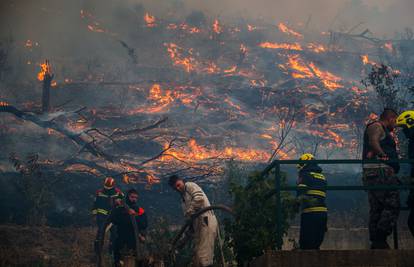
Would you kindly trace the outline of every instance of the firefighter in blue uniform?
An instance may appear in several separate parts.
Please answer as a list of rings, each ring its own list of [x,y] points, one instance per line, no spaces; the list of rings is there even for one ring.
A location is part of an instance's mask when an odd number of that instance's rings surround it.
[[[96,217],[96,223],[98,228],[95,243],[95,251],[98,252],[99,242],[99,238],[103,231],[105,231],[105,223],[107,220],[109,215],[112,210],[116,206],[118,201],[120,201],[125,197],[121,190],[115,187],[115,180],[111,177],[107,177],[104,181],[104,187],[96,192],[95,202],[92,210],[92,214]],[[111,235],[110,240],[113,240],[116,234],[115,228],[111,226]],[[112,244],[110,244],[111,249]]]
[[[299,241],[300,249],[314,249],[318,250],[323,241],[325,233],[327,230],[327,207],[325,202],[326,192],[324,188],[327,184],[326,177],[322,174],[322,170],[316,163],[309,163],[305,164],[297,164],[298,174],[297,186],[300,188],[297,193],[298,195],[298,199],[301,205],[301,211],[300,234]],[[299,160],[314,160],[314,155],[307,153],[301,156]]]

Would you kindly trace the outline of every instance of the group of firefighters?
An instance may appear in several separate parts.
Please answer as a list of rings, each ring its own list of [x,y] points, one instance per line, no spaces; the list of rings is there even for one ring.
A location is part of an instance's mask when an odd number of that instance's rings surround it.
[[[104,182],[104,188],[97,191],[93,211],[96,216],[96,222],[98,227],[97,238],[95,242],[95,250],[99,249],[101,239],[105,231],[110,231],[110,249],[113,254],[115,266],[121,266],[121,251],[126,250],[136,250],[137,242],[145,242],[145,230],[147,226],[147,217],[144,209],[138,205],[138,193],[135,189],[131,189],[124,195],[121,190],[115,187],[115,180],[109,176]],[[399,156],[393,132],[396,127],[401,127],[408,140],[408,155],[410,159],[414,159],[414,111],[406,111],[398,115],[393,109],[384,109],[378,120],[370,123],[366,127],[364,134],[362,160],[378,159],[384,163],[363,163],[363,184],[368,186],[383,185],[400,185],[397,175],[400,168],[399,163],[386,161],[398,160]],[[301,207],[301,216],[299,241],[300,249],[319,249],[323,241],[327,226],[327,217],[326,192],[324,188],[328,183],[322,172],[322,168],[314,162],[298,164],[297,197]],[[204,191],[196,183],[188,182],[173,174],[169,179],[168,184],[181,195],[183,212],[186,219],[193,218],[193,224],[191,228],[191,236],[194,244],[193,266],[213,266],[214,248],[218,230],[218,222],[212,210],[206,212],[195,218],[192,216],[198,211],[211,205]],[[369,208],[369,236],[372,249],[388,249],[387,238],[392,232],[397,222],[400,209],[400,198],[398,190],[368,190]],[[414,236],[414,190],[410,190],[407,203],[410,209],[408,224],[410,231]],[[303,161],[316,159],[312,154],[307,153],[298,158]],[[412,164],[410,177],[414,177],[414,163]],[[410,184],[414,184],[413,178]]]

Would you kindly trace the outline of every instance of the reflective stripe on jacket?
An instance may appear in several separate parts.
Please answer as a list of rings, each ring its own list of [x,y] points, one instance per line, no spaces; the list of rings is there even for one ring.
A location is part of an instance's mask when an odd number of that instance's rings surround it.
[[[97,214],[108,215],[115,205],[115,200],[118,199],[123,199],[124,195],[121,190],[117,188],[106,190],[108,189],[101,189],[96,192],[96,195],[94,205],[92,210],[92,214]]]
[[[298,187],[301,187],[298,190],[297,195],[301,202],[301,207],[302,213],[319,212],[327,212],[327,209],[325,201],[326,197],[326,191],[324,188],[327,184],[326,178],[322,173],[322,169],[318,165],[314,164],[307,164],[300,170],[298,180]]]

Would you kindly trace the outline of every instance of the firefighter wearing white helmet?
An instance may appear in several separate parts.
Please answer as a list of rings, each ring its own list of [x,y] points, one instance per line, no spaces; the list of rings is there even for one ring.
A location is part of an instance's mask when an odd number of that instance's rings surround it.
[[[297,186],[300,188],[297,193],[298,199],[301,205],[301,216],[299,244],[301,249],[319,249],[323,241],[327,226],[327,207],[325,202],[326,196],[326,191],[324,188],[327,184],[326,177],[322,174],[322,170],[316,163],[310,162],[308,163],[301,163],[297,164],[298,172]],[[312,154],[307,153],[302,155],[299,159],[304,161],[311,160],[309,161],[316,159]]]
[[[409,159],[414,159],[414,110],[409,110],[404,112],[403,112],[397,117],[396,122],[397,127],[401,127],[403,130],[403,132],[408,140],[408,155]],[[408,197],[407,204],[410,209],[408,220],[408,226],[413,236],[414,236],[414,191],[412,188]],[[414,184],[414,164],[411,164],[411,179],[410,184]]]

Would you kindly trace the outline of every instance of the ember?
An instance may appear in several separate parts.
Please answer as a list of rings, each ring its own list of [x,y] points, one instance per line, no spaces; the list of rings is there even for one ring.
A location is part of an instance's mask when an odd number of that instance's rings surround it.
[[[146,26],[149,27],[154,27],[156,26],[156,22],[155,24],[156,21],[155,17],[151,15],[147,12],[148,13],[145,13],[144,19],[146,23]]]
[[[302,50],[302,48],[300,44],[298,43],[291,44],[283,43],[275,43],[265,42],[258,45],[263,48],[278,49],[296,50]]]

